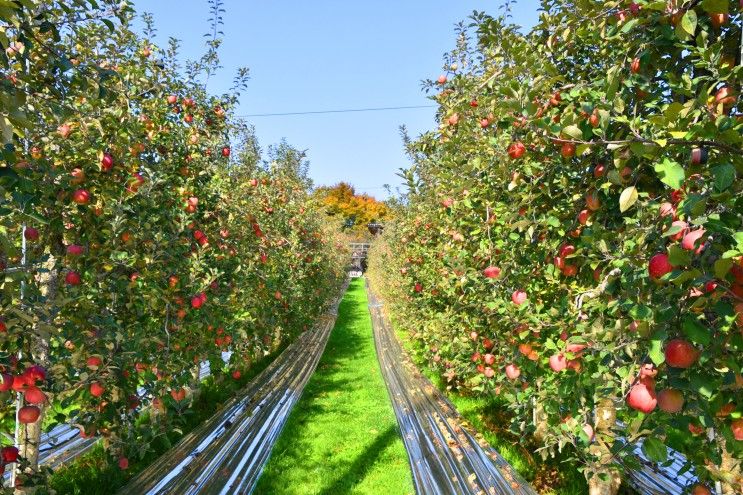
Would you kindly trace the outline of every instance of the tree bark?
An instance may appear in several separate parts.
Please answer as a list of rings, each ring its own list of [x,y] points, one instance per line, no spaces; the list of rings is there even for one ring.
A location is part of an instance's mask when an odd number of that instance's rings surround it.
[[[610,429],[616,424],[616,409],[612,400],[606,398],[599,401],[595,409],[595,423],[596,439],[589,449],[590,453],[596,457],[596,461],[587,466],[585,471],[589,489],[589,495],[616,495],[621,485],[621,476],[619,471],[612,463],[613,457],[610,450],[612,442]]]

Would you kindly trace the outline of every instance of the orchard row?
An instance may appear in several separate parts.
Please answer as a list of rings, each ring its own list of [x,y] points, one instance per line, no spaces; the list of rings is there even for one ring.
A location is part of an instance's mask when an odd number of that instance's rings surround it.
[[[742,8],[738,1],[622,1],[598,2],[544,1],[539,24],[525,35],[505,20],[477,13],[447,60],[447,72],[428,85],[439,108],[439,128],[410,143],[409,196],[371,256],[370,270],[395,319],[425,348],[424,356],[456,390],[501,395],[511,413],[513,430],[531,435],[550,452],[569,447],[585,465],[591,491],[617,490],[622,473],[638,465],[630,444],[643,439],[643,451],[652,461],[665,462],[668,446],[682,452],[702,482],[693,493],[706,493],[716,480],[729,493],[742,484],[743,432],[743,122],[740,93],[743,70],[740,59]]]
[[[0,306],[0,425],[4,434],[3,465],[18,461],[17,485],[25,487],[45,483],[37,465],[39,432],[61,422],[76,424],[85,436],[99,436],[124,470],[131,456],[143,456],[154,439],[179,425],[199,387],[199,364],[207,360],[216,379],[237,379],[255,361],[281,347],[311,325],[341,282],[344,249],[311,203],[301,153],[283,143],[262,156],[250,129],[232,115],[246,77],[241,71],[231,94],[210,96],[203,81],[218,67],[215,38],[203,60],[189,64],[183,74],[177,67],[175,45],[160,50],[150,42],[151,25],[142,38],[128,28],[134,13],[117,1],[82,2],[73,10],[62,2],[22,2],[2,10],[2,126],[4,142],[0,172],[0,261],[3,273]],[[228,363],[221,359],[225,351],[232,352]],[[16,446],[9,445],[17,426]]]

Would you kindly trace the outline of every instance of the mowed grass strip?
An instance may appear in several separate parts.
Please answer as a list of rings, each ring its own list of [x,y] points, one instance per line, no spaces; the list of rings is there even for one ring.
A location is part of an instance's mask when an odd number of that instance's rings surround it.
[[[321,495],[364,494],[406,495],[414,493],[408,459],[376,357],[371,325],[363,279],[354,279],[340,304],[338,318],[318,367],[290,416],[274,448],[254,493],[266,495],[282,494]]]

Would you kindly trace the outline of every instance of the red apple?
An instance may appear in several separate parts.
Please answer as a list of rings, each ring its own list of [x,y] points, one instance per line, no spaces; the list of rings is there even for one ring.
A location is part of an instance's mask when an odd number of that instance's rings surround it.
[[[437,82],[440,85],[444,85],[447,81],[447,76],[443,74],[438,77]]]
[[[595,438],[595,434],[594,429],[591,424],[584,424],[582,430],[583,428],[583,431],[586,435],[588,437],[589,443],[593,442]]]
[[[578,221],[581,225],[585,225],[588,221],[590,216],[590,214],[589,210],[585,209],[579,212],[578,217]]]
[[[515,290],[512,294],[511,298],[514,305],[520,305],[527,301],[527,293],[522,290]]]
[[[89,203],[91,197],[89,191],[82,189],[78,189],[73,193],[72,198],[73,202],[78,203],[76,204],[84,205]]]
[[[702,250],[704,243],[704,239],[697,248],[695,245],[704,235],[706,231],[702,228],[694,230],[684,235],[681,245],[683,249],[688,250],[694,250],[698,254]]]
[[[495,266],[489,266],[483,270],[483,274],[486,278],[490,278],[492,279],[500,277],[501,269]]]
[[[518,366],[512,363],[505,366],[505,373],[508,379],[514,380],[518,378],[520,375],[520,370]]]
[[[673,267],[668,260],[668,256],[664,253],[658,253],[651,257],[649,261],[648,270],[650,277],[654,279],[657,279],[673,271]]]
[[[19,392],[23,392],[27,387],[34,386],[35,382],[31,376],[25,374],[21,374],[14,377],[12,381],[11,387],[13,391]]]
[[[25,370],[23,374],[30,379],[32,384],[37,382],[46,380],[47,372],[42,366],[38,365],[34,365],[29,367]]]
[[[129,462],[127,458],[122,456],[118,460],[118,465],[121,470],[127,470],[129,466]]]
[[[495,356],[492,354],[489,353],[484,355],[483,359],[486,365],[493,365],[495,362]]]
[[[597,211],[601,205],[599,197],[597,191],[592,191],[587,194],[585,198],[588,209],[592,211]]]
[[[555,372],[560,372],[567,368],[567,361],[563,353],[553,354],[549,359],[549,365],[551,369]]]
[[[715,101],[719,104],[726,106],[734,104],[736,99],[733,90],[728,86],[723,86],[716,91],[715,97]]]
[[[423,288],[422,284],[418,283],[416,283],[414,287],[414,291],[417,293],[418,293],[422,292]]]
[[[727,24],[729,20],[729,14],[725,13],[710,13],[710,18],[712,26],[716,29],[718,29],[722,26]]]
[[[5,392],[11,390],[13,387],[14,379],[13,375],[6,373],[1,374],[2,382],[0,382],[0,392]]]
[[[705,164],[708,160],[708,152],[706,148],[693,148],[691,154],[691,163],[694,165],[698,165]]]
[[[230,147],[224,146],[221,151],[221,155],[226,158],[227,157],[229,157],[231,152]]]
[[[65,277],[65,283],[71,286],[75,286],[80,285],[81,281],[81,278],[79,274],[75,271],[69,271]]]
[[[107,153],[104,153],[100,163],[101,165],[101,169],[105,172],[109,171],[113,168],[114,162],[113,156],[109,153],[105,152]]]
[[[18,410],[18,421],[23,424],[27,424],[34,423],[39,419],[41,413],[40,408],[36,406],[31,405],[22,407]]]
[[[522,142],[518,141],[511,144],[508,148],[507,152],[510,158],[517,159],[523,156],[526,150],[525,146]]]
[[[231,375],[233,379],[238,380],[241,378],[241,372],[238,370],[234,370]]]
[[[594,178],[599,178],[606,174],[606,169],[605,165],[601,164],[597,164],[594,168],[593,172]]]
[[[567,142],[562,144],[561,151],[561,155],[565,158],[569,158],[574,156],[576,151],[576,147],[574,143]]]
[[[663,411],[669,413],[677,413],[682,410],[684,403],[684,398],[681,391],[674,389],[664,389],[657,393],[658,407]]]
[[[712,495],[712,493],[709,488],[702,484],[695,484],[692,488],[690,494],[691,495]]]
[[[83,254],[84,250],[83,246],[72,244],[73,245],[68,245],[66,249],[67,254],[71,255],[72,256],[79,256]]]
[[[631,62],[630,67],[631,73],[636,74],[640,72],[641,68],[641,62],[639,58],[634,58]]]
[[[561,271],[563,275],[567,277],[571,277],[575,276],[578,272],[578,267],[575,265],[570,264],[564,266]]]
[[[26,227],[23,234],[25,239],[29,241],[34,241],[38,239],[39,237],[39,231],[36,229],[32,227]]]
[[[455,113],[454,114],[450,116],[447,120],[448,125],[452,126],[456,126],[458,124],[459,120],[459,114]]]
[[[735,439],[739,441],[743,441],[743,418],[739,418],[732,421],[731,426],[732,431]]]
[[[58,125],[57,131],[58,133],[61,137],[66,139],[71,133],[71,126],[68,124],[63,124],[59,126]]]
[[[101,384],[97,382],[92,382],[89,388],[90,393],[95,397],[100,397],[104,394],[105,390],[105,389]]]
[[[2,448],[1,454],[3,463],[7,464],[11,463],[15,463],[18,459],[19,451],[15,446],[6,446]]]
[[[661,217],[674,216],[676,212],[675,208],[672,203],[668,202],[665,202],[660,205],[659,213]]]
[[[645,378],[637,381],[631,388],[627,398],[627,403],[629,407],[647,414],[653,411],[657,405],[657,399],[653,380],[649,378]]]
[[[699,357],[699,351],[690,343],[682,339],[672,339],[665,345],[665,360],[668,365],[675,368],[689,368],[696,362]]]
[[[495,371],[490,367],[485,367],[483,373],[487,378],[491,378],[495,375]]]
[[[167,103],[171,105],[177,103],[178,99],[176,95],[172,95],[172,94],[167,97]]]
[[[35,386],[29,386],[24,392],[24,398],[27,403],[32,404],[41,404],[45,402],[47,398],[45,394],[41,390]]]
[[[183,401],[186,397],[186,390],[182,388],[176,390],[175,389],[171,390],[170,393],[171,397],[177,402],[179,402]]]
[[[102,365],[102,360],[100,357],[96,356],[90,356],[86,361],[86,365],[87,367],[92,369],[96,369]]]

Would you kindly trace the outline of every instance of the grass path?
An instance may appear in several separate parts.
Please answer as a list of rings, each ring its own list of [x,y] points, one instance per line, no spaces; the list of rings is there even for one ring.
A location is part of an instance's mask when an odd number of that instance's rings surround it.
[[[264,495],[285,494],[320,495],[368,494],[405,495],[414,493],[406,451],[400,438],[395,417],[376,358],[363,279],[354,279],[341,303],[338,318],[316,372],[307,385],[301,399],[295,407],[273,451],[254,493]]]

